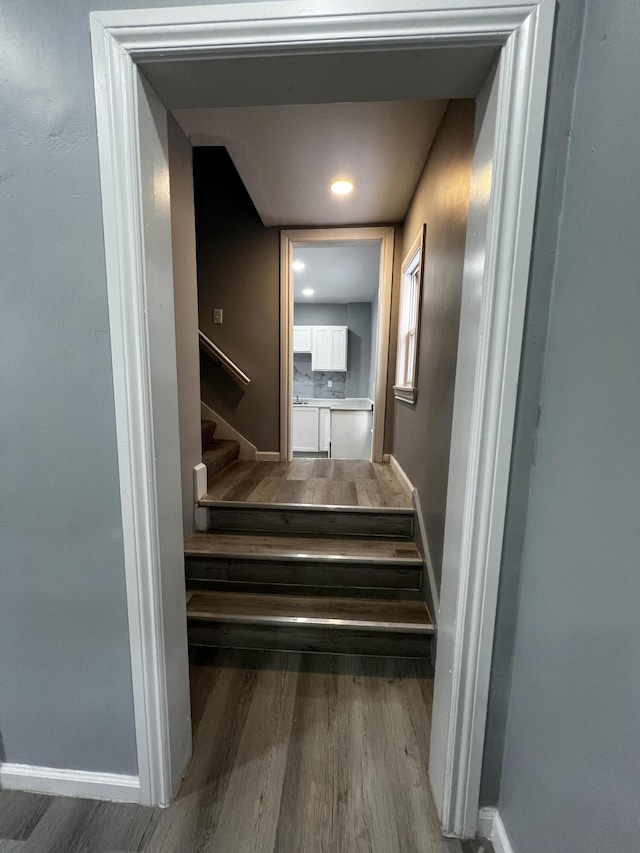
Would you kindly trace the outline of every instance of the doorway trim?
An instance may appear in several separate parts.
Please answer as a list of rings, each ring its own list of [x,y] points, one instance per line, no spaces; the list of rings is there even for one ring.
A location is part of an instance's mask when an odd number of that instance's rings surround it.
[[[288,462],[292,457],[291,405],[293,385],[292,367],[293,359],[292,333],[294,318],[294,292],[291,265],[293,258],[293,244],[297,242],[335,242],[380,241],[380,251],[376,353],[376,375],[374,392],[372,462],[383,462],[391,310],[391,302],[395,229],[391,226],[383,227],[360,227],[314,228],[281,231],[280,271],[280,459]]]
[[[455,583],[441,592],[441,606],[452,618],[439,621],[439,652],[435,677],[447,670],[447,699],[433,723],[432,737],[442,746],[442,760],[428,768],[444,833],[471,837],[476,829],[487,700],[517,388],[555,6],[551,0],[335,0],[268,2],[90,13],[91,24],[114,391],[134,705],[141,803],[167,804],[175,792],[190,744],[172,746],[171,733],[176,711],[167,665],[175,625],[166,623],[166,607],[171,591],[181,588],[177,562],[166,575],[165,546],[181,548],[181,524],[171,523],[171,540],[164,520],[179,521],[180,505],[170,508],[158,473],[163,451],[177,460],[179,451],[159,428],[177,418],[177,380],[163,375],[174,341],[161,340],[157,324],[167,329],[173,319],[171,302],[156,299],[156,287],[172,285],[171,268],[158,263],[171,240],[168,170],[160,101],[153,108],[138,66],[149,60],[167,62],[182,58],[346,51],[365,48],[438,47],[447,50],[492,45],[499,50],[495,140],[485,182],[487,195],[486,243],[477,268],[479,346],[476,360],[458,362],[458,368],[473,372],[471,418],[467,424],[464,470],[453,454],[450,475],[460,481],[463,498],[455,508],[456,544],[460,559]],[[455,404],[453,432],[462,432]],[[140,121],[145,110],[155,121]]]

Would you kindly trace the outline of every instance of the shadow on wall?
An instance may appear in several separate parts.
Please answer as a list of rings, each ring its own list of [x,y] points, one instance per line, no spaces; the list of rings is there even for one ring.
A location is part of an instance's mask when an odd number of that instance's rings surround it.
[[[200,356],[201,401],[224,417],[231,411],[235,410],[242,400],[245,392],[219,364],[202,352]],[[224,405],[220,406],[222,400]]]
[[[347,366],[348,372],[354,365],[360,365],[363,356],[362,349],[362,338],[351,329],[348,329],[348,346],[347,353],[348,361]]]

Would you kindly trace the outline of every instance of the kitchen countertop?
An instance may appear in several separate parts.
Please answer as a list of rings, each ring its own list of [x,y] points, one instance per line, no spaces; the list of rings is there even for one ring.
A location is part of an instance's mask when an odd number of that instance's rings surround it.
[[[373,409],[373,404],[371,400],[366,398],[349,398],[339,399],[323,398],[319,399],[313,398],[300,398],[300,404],[293,403],[295,408],[299,407],[308,406],[322,408],[328,408],[334,410],[363,411],[369,411]]]

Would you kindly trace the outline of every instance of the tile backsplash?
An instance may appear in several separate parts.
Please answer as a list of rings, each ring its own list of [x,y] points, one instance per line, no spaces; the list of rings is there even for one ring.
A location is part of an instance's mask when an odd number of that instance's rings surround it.
[[[315,371],[311,371],[311,354],[297,352],[294,356],[293,368],[293,394],[307,398],[334,399],[345,399],[346,373],[342,372],[335,373]],[[328,387],[328,380],[332,380],[332,388]]]

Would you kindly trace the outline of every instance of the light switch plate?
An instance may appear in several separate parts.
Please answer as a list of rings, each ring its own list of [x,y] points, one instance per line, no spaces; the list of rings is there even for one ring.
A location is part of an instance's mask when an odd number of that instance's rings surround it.
[[[213,308],[213,325],[219,325],[223,324],[223,309],[219,308]]]

